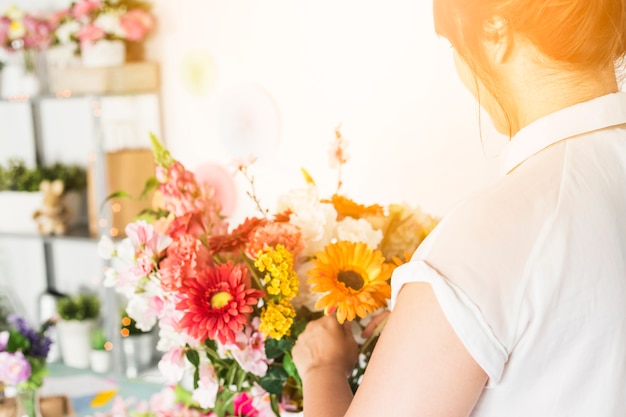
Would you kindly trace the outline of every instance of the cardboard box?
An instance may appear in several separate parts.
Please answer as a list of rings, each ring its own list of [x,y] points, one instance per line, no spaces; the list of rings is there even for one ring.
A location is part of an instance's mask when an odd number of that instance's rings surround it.
[[[147,180],[155,175],[155,166],[153,154],[151,149],[127,149],[105,154],[107,179],[106,180],[106,197],[118,191],[123,191],[133,198],[113,198],[106,203],[101,216],[98,212],[103,202],[98,200],[95,191],[93,173],[93,166],[88,169],[89,229],[92,236],[98,236],[98,221],[102,218],[109,218],[111,222],[109,232],[112,237],[125,237],[125,227],[133,221],[141,211],[151,207],[153,193],[149,193],[145,198],[139,199]]]
[[[78,67],[50,68],[48,78],[49,89],[51,93],[64,96],[81,94],[125,93],[151,91],[158,89],[159,83],[158,64],[144,61],[126,63],[120,66],[102,67]]]
[[[40,398],[40,409],[43,417],[67,417],[74,414],[71,404],[67,396],[55,395],[57,396],[48,396]],[[15,397],[0,399],[0,417],[17,417],[17,407],[15,402]]]

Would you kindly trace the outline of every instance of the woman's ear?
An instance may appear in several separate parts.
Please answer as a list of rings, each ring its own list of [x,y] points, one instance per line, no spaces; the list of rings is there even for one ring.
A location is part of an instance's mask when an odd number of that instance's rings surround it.
[[[509,56],[513,45],[513,38],[509,26],[508,21],[502,17],[498,16],[494,16],[494,17],[486,21],[483,27],[485,38],[484,45],[486,51],[493,63],[501,64],[505,62]]]

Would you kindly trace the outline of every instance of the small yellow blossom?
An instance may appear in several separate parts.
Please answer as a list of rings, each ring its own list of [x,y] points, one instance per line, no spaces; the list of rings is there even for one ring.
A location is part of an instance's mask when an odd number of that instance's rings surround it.
[[[265,273],[262,278],[267,293],[280,299],[292,300],[298,293],[299,281],[293,266],[293,258],[290,252],[284,246],[279,244],[274,248],[271,247],[265,248],[255,261],[255,265],[261,273]]]
[[[296,315],[294,307],[286,300],[282,300],[278,303],[270,300],[262,311],[260,317],[261,322],[259,328],[262,333],[272,338],[279,340],[285,335],[289,335],[293,320]]]

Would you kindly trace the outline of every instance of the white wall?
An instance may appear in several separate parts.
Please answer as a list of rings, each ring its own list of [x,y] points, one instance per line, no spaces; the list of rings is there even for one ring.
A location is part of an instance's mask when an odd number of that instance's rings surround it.
[[[154,12],[158,18],[157,33],[146,43],[147,57],[161,63],[163,126],[162,136],[175,156],[192,169],[207,163],[226,165],[236,156],[255,149],[263,155],[253,169],[260,198],[266,207],[273,208],[277,195],[301,184],[300,167],[308,169],[327,196],[334,191],[336,172],[328,167],[327,150],[337,125],[350,143],[351,158],[344,169],[342,192],[362,203],[406,202],[419,205],[437,215],[444,215],[455,202],[496,176],[496,157],[503,138],[495,134],[484,115],[480,138],[476,103],[456,78],[449,47],[433,33],[430,1],[400,0],[320,0],[313,2],[301,0],[154,0]],[[277,145],[265,137],[253,143],[236,144],[220,135],[221,126],[230,117],[243,122],[239,126],[271,128],[272,109],[277,109],[280,135]],[[236,177],[238,204],[233,215],[233,223],[255,212],[245,193],[247,185],[241,177]],[[0,10],[11,2],[45,10],[65,1],[28,0],[14,1],[0,0]],[[91,280],[94,260],[87,257],[73,258],[75,269],[83,269],[85,280]],[[259,91],[267,93],[254,107],[241,98]]]
[[[327,166],[327,146],[334,136],[334,128],[341,123],[343,136],[350,141],[351,158],[345,169],[343,191],[353,198],[366,202],[405,201],[422,206],[437,214],[444,214],[457,199],[489,180],[494,174],[499,138],[487,126],[483,126],[484,148],[479,137],[477,106],[456,78],[449,47],[434,35],[430,2],[406,0],[374,1],[345,0],[341,1],[245,0],[188,0],[180,2],[156,0],[155,11],[159,17],[159,32],[149,43],[148,54],[162,62],[165,136],[172,152],[191,168],[207,161],[229,162],[233,155],[219,133],[220,104],[237,86],[254,84],[268,91],[279,110],[281,123],[280,143],[260,160],[255,170],[259,192],[265,204],[271,207],[277,194],[302,183],[298,168],[305,167],[329,195],[334,189],[335,173]],[[205,57],[206,90],[192,90],[184,76],[190,57]],[[251,205],[240,190],[241,197],[236,217],[251,211]],[[245,183],[239,178],[237,183],[244,189]]]

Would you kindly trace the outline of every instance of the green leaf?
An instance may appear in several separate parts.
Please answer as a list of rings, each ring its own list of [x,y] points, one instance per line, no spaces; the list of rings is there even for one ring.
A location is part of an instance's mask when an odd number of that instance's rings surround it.
[[[100,206],[100,211],[101,211],[105,208],[106,203],[113,199],[118,198],[134,198],[128,192],[121,190],[119,190],[108,195],[104,200]]]
[[[192,393],[186,389],[179,385],[176,385],[174,389],[175,401],[175,402],[184,404],[184,405],[188,407],[189,406],[194,402],[192,398]]]
[[[141,193],[140,197],[141,199],[146,198],[149,193],[157,188],[159,184],[159,183],[155,176],[148,178],[145,183],[144,188]]]
[[[15,330],[9,330],[9,339],[5,348],[7,352],[15,352],[20,351],[25,352],[29,350],[30,344],[29,340],[25,336],[19,332]]]
[[[196,367],[198,367],[200,361],[199,354],[196,350],[190,349],[189,348],[186,352],[186,357],[189,361],[190,363]]]
[[[155,134],[151,132],[150,136],[155,163],[162,167],[167,168],[175,161],[169,152],[160,141]]]
[[[271,393],[270,398],[270,402],[271,408],[274,413],[276,417],[280,417],[279,399],[278,401],[279,396]]]
[[[232,401],[236,393],[233,392],[227,389],[223,389],[218,392],[215,406],[213,409],[214,413],[219,417],[223,417],[232,415],[233,411],[233,406]]]
[[[288,377],[288,376],[284,369],[281,366],[278,365],[274,366],[270,366],[265,376],[259,380],[259,384],[270,394],[281,394],[284,384]]]
[[[283,359],[283,367],[288,376],[290,376],[297,380],[299,384],[301,384],[301,380],[298,372],[294,362],[293,361],[291,354],[287,353],[286,353]]]
[[[265,351],[268,359],[275,359],[279,357],[285,353],[290,351],[293,346],[293,342],[290,341],[285,338],[278,340],[272,338],[268,338],[265,342]]]

